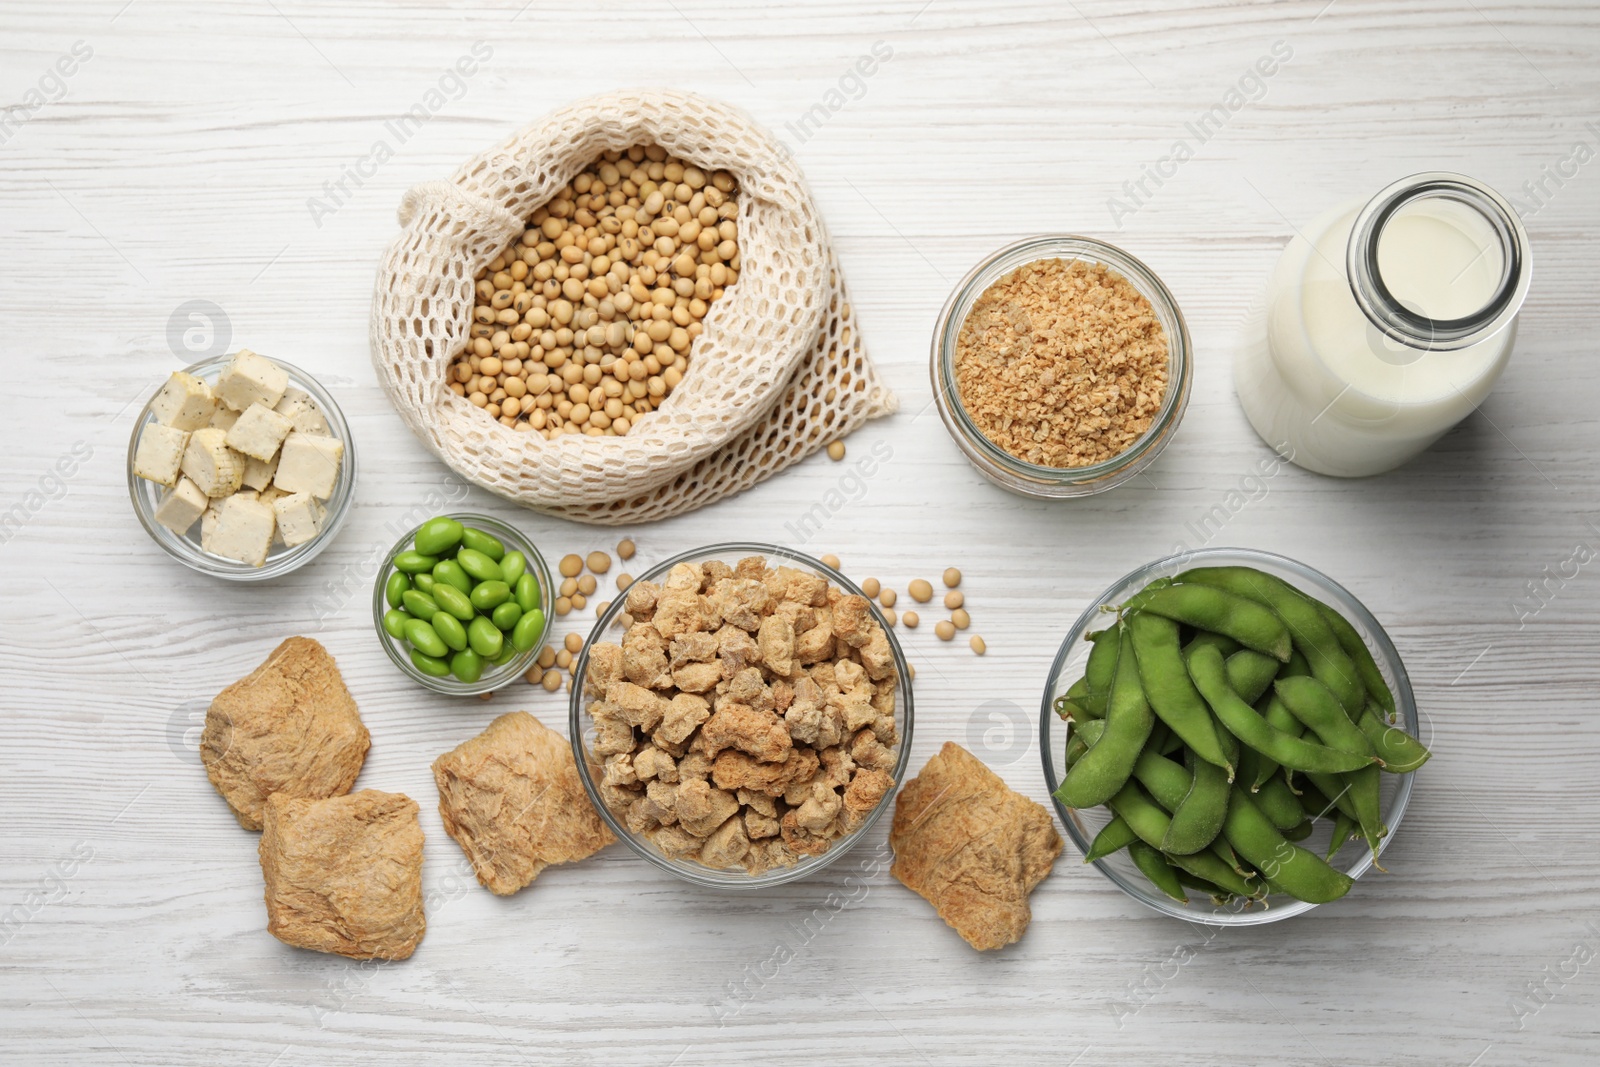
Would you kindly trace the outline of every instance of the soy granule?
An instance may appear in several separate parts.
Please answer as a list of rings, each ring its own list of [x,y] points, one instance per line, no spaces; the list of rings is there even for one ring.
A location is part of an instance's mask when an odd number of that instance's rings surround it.
[[[1166,393],[1169,361],[1168,340],[1152,305],[1126,278],[1103,264],[1049,258],[1025,264],[1001,278],[981,294],[958,332],[954,368],[961,405],[978,430],[996,446],[1026,463],[1057,468],[1085,467],[1118,456],[1149,429]]]

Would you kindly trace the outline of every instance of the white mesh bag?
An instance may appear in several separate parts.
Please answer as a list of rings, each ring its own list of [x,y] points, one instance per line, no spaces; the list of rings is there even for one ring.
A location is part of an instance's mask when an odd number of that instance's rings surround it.
[[[429,182],[407,191],[399,211],[402,229],[381,263],[372,311],[371,350],[378,376],[405,422],[425,445],[465,479],[526,506],[585,522],[622,525],[682,514],[752,485],[898,405],[866,357],[837,262],[814,203],[793,159],[777,140],[736,108],[697,95],[669,90],[632,90],[597,96],[560,109],[468,162],[447,182]],[[477,272],[521,235],[529,216],[603,152],[652,143],[708,171],[725,168],[738,181],[739,279],[711,309],[690,352],[690,369],[662,406],[621,437],[561,436],[554,440],[506,427],[449,390],[445,379],[452,361],[468,343]]]

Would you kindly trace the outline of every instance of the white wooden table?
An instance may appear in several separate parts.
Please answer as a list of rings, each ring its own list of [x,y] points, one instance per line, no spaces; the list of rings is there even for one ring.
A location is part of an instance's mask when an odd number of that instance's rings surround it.
[[[958,3],[948,0],[799,4],[348,4],[279,0],[8,2],[0,16],[0,105],[55,97],[0,128],[3,509],[23,509],[0,548],[0,917],[0,1059],[17,1064],[832,1063],[1502,1064],[1595,1062],[1600,987],[1597,597],[1600,535],[1594,254],[1600,231],[1600,14],[1579,2],[1308,0],[1274,4]],[[1435,749],[1386,864],[1345,899],[1292,922],[1219,934],[1143,911],[1069,851],[1033,897],[1034,926],[1016,947],[980,957],[872,860],[885,833],[821,876],[758,896],[719,897],[671,880],[618,846],[502,900],[475,886],[438,820],[428,763],[502,712],[523,707],[560,729],[564,700],[521,685],[488,703],[438,700],[400,678],[373,641],[363,571],[431,492],[516,522],[554,553],[612,547],[619,534],[547,519],[454,484],[405,430],[378,389],[367,354],[368,295],[401,195],[561,101],[630,84],[676,84],[736,101],[791,141],[838,241],[871,352],[902,397],[902,411],[850,440],[854,456],[886,441],[893,456],[805,547],[896,586],[959,564],[984,659],[918,630],[907,645],[920,670],[913,768],[949,738],[970,744],[1019,790],[1045,801],[1033,724],[1047,665],[1068,623],[1113,577],[1195,539],[1189,524],[1231,499],[1215,542],[1293,554],[1344,582],[1387,624],[1411,671]],[[1295,226],[1327,206],[1421,169],[1462,169],[1517,197],[1527,210],[1536,268],[1516,357],[1491,400],[1417,463],[1381,479],[1341,483],[1288,468],[1242,504],[1228,495],[1265,455],[1233,399],[1228,366],[1239,320]],[[964,463],[929,406],[928,333],[951,284],[986,251],[1040,230],[1107,236],[1152,264],[1181,301],[1200,355],[1196,390],[1180,435],[1148,476],[1100,498],[1047,506],[998,492]],[[288,949],[265,933],[255,836],[241,831],[207,783],[192,743],[208,698],[292,633],[315,635],[336,655],[375,739],[359,785],[407,792],[423,804],[430,931],[410,962],[374,966]],[[245,345],[314,368],[344,406],[363,453],[358,503],[338,543],[298,575],[254,589],[205,580],[164,557],[136,525],[124,489],[123,450],[141,398],[209,341],[168,327],[174,312],[196,299],[217,305],[230,348]],[[632,532],[644,563],[714,539],[773,539],[848,473],[819,455],[735,500]],[[1115,220],[1109,204],[1280,41],[1293,54],[1161,188]],[[494,54],[330,214],[309,207],[479,40]],[[893,57],[829,110],[829,90],[880,40]],[[868,882],[842,910],[825,904],[852,874]],[[1549,169],[1570,175],[1536,201],[1523,189]],[[820,101],[827,121],[788,129]]]

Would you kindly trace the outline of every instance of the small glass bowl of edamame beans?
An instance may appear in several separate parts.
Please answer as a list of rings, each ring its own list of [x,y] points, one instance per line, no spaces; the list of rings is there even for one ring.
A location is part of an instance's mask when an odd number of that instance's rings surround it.
[[[1333,580],[1302,563],[1275,554],[1243,548],[1209,548],[1172,556],[1141,567],[1115,582],[1089,605],[1069,631],[1054,661],[1043,696],[1040,717],[1040,747],[1047,789],[1054,795],[1065,774],[1065,754],[1072,726],[1056,713],[1055,705],[1083,675],[1092,646],[1085,636],[1115,623],[1115,616],[1101,608],[1120,605],[1155,580],[1197,568],[1249,567],[1283,581],[1341,614],[1366,646],[1393,697],[1397,718],[1394,725],[1412,737],[1419,737],[1419,716],[1405,667],[1384,629],[1358,599]],[[1275,891],[1249,904],[1237,898],[1219,905],[1202,889],[1187,888],[1187,905],[1163,893],[1143,874],[1126,847],[1093,861],[1098,870],[1130,897],[1163,914],[1210,925],[1251,925],[1277,921],[1304,913],[1317,906]],[[1414,773],[1379,774],[1379,813],[1388,833],[1378,841],[1380,854],[1394,843],[1413,785]],[[1052,801],[1068,835],[1081,855],[1088,855],[1095,837],[1113,819],[1108,807],[1068,808],[1052,795]],[[1340,848],[1329,861],[1333,869],[1356,880],[1374,866],[1375,857],[1358,835]],[[1326,854],[1333,835],[1331,819],[1311,820],[1311,834],[1295,843],[1320,857]]]
[[[532,542],[513,527],[482,514],[452,513],[432,517],[406,533],[389,551],[373,583],[374,627],[387,655],[402,672],[430,690],[448,695],[471,696],[491,692],[519,679],[535,660],[547,634],[552,613],[552,583],[547,563]],[[527,582],[501,581],[508,575],[490,573],[518,554],[517,579],[531,578],[538,588],[529,591]],[[422,622],[427,632],[408,633],[403,627]],[[512,635],[524,639],[525,647],[517,648]]]

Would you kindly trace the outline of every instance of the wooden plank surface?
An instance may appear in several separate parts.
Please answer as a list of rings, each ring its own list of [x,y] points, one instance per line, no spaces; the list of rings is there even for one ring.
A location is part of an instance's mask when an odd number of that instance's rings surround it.
[[[1600,365],[1593,360],[1600,165],[1586,161],[1542,202],[1523,190],[1584,146],[1600,151],[1600,12],[1585,4],[1371,0],[1125,4],[926,2],[589,5],[11,0],[0,15],[0,106],[52,96],[0,141],[0,349],[7,369],[0,505],[27,504],[28,522],[0,547],[0,913],[26,916],[0,939],[0,1049],[16,1064],[631,1063],[1228,1063],[1450,1065],[1594,1062],[1600,985],[1591,956],[1600,946],[1594,806],[1600,802],[1600,575],[1584,566],[1529,619],[1517,604],[1580,545],[1600,548]],[[434,490],[518,524],[551,553],[611,547],[619,534],[546,519],[455,483],[404,429],[375,383],[365,336],[372,279],[401,195],[561,102],[640,83],[684,86],[735,101],[791,141],[836,238],[868,344],[903,406],[849,441],[853,456],[885,441],[893,456],[805,547],[893,585],[960,565],[984,659],[918,630],[906,645],[919,670],[914,768],[950,739],[970,743],[1018,790],[1045,800],[1033,723],[1050,656],[1073,618],[1115,577],[1171,549],[1267,455],[1234,402],[1228,368],[1243,317],[1294,225],[1416,169],[1459,169],[1522,200],[1537,265],[1514,360],[1489,402],[1416,463],[1383,478],[1349,483],[1285,469],[1211,541],[1282,551],[1336,576],[1386,623],[1415,681],[1435,749],[1386,864],[1344,900],[1288,923],[1218,934],[1144,912],[1068,851],[1033,897],[1035,923],[1019,946],[980,957],[886,872],[883,833],[819,877],[752,897],[720,898],[672,880],[615,847],[505,900],[476,887],[433,810],[430,761],[504,711],[523,707],[562,729],[564,701],[520,686],[488,703],[436,699],[400,679],[372,639],[366,576],[403,516]],[[1200,371],[1182,431],[1149,476],[1094,500],[1030,503],[991,488],[961,459],[929,405],[928,334],[951,285],[981,256],[1010,239],[1050,230],[1112,239],[1147,261],[1176,293],[1193,333]],[[413,960],[373,967],[288,949],[265,934],[254,836],[240,831],[207,783],[192,745],[207,700],[290,633],[313,634],[336,654],[375,740],[359,784],[409,793],[423,804],[430,932]],[[341,537],[312,567],[257,589],[226,586],[178,568],[141,533],[126,500],[123,456],[134,412],[165,372],[189,360],[168,319],[192,299],[219,307],[233,341],[314,368],[341,403],[363,450],[358,502]],[[737,499],[632,533],[644,564],[716,539],[799,542],[789,527],[847,472],[819,455]],[[320,226],[307,205],[479,40],[494,50],[478,74]],[[1135,213],[1115,220],[1107,203],[1280,40],[1293,57]],[[785,131],[880,40],[894,55],[806,140]],[[49,72],[76,44],[93,52],[58,84]],[[47,477],[76,448],[71,477]]]

